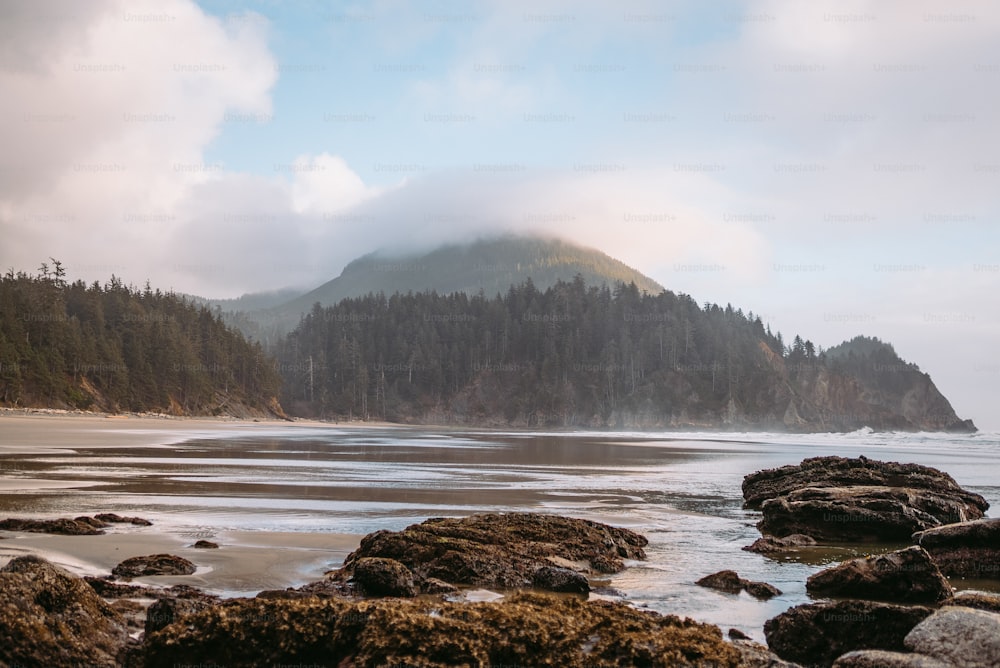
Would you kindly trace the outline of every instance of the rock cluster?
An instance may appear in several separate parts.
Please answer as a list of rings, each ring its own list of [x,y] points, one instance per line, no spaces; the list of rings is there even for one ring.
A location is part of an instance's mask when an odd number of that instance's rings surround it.
[[[947,474],[931,467],[872,460],[862,456],[857,458],[819,457],[804,460],[801,464],[760,471],[746,476],[743,483],[743,493],[747,507],[761,509],[763,516],[757,526],[763,534],[781,537],[793,534],[804,534],[822,541],[885,541],[908,540],[912,533],[948,524],[982,518],[989,505],[981,496],[964,490]]]
[[[949,525],[916,533],[913,537],[913,541],[929,553],[945,575],[956,577],[978,579],[1000,579],[1000,518],[991,518]]]
[[[326,585],[337,593],[344,593],[343,584],[354,585],[364,590],[381,590],[390,579],[395,596],[412,595],[419,591],[428,592],[440,582],[452,585],[507,589],[534,587],[551,591],[585,593],[589,591],[588,573],[615,573],[623,569],[625,559],[644,559],[647,540],[635,532],[591,521],[536,513],[490,513],[461,518],[432,518],[398,532],[378,531],[365,537],[358,548],[347,557],[342,568],[330,574],[326,582],[303,588],[316,593]],[[371,559],[379,559],[377,581],[373,582]]]
[[[0,521],[0,530],[19,532],[42,533],[65,535],[101,535],[106,533],[102,530],[114,523],[126,523],[141,526],[150,526],[152,522],[138,517],[124,517],[111,513],[102,513],[92,517],[84,516],[73,518],[43,519],[45,520],[31,519],[10,518]]]
[[[17,557],[0,570],[0,665],[61,666],[74,665],[115,666],[128,639],[127,625],[121,615],[114,610],[85,582],[62,569],[34,556]]]
[[[157,555],[140,556],[129,558],[120,563],[112,569],[112,574],[121,578],[129,579],[134,577],[164,575],[190,575],[196,572],[197,566],[185,558],[167,554],[155,554]]]
[[[695,584],[701,586],[715,589],[732,594],[737,594],[741,591],[745,591],[756,598],[766,600],[776,596],[781,595],[781,591],[769,583],[751,581],[742,578],[733,570],[724,570],[697,580]]]
[[[903,603],[936,603],[952,598],[952,588],[928,553],[919,546],[884,554],[846,561],[835,567],[821,571],[808,578],[806,588],[810,594],[837,598],[855,598]]]
[[[155,667],[185,664],[252,666],[287,664],[357,666],[487,666],[536,665],[613,667],[626,666],[674,667],[678,666],[735,667],[743,665],[740,650],[724,640],[718,626],[638,610],[622,603],[585,602],[578,599],[523,592],[494,603],[456,603],[422,600],[383,599],[372,601],[307,598],[295,600],[234,600],[197,612],[146,637],[141,666]]]

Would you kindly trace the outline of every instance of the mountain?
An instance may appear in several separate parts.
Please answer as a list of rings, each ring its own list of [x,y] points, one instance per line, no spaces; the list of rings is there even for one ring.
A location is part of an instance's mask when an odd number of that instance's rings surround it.
[[[270,344],[295,327],[301,318],[317,302],[324,306],[332,306],[344,299],[359,297],[372,293],[436,292],[440,294],[464,293],[471,296],[482,292],[489,297],[504,293],[512,286],[530,278],[538,289],[547,289],[560,280],[569,281],[579,274],[589,285],[610,285],[634,283],[642,291],[657,295],[664,288],[653,280],[619,261],[599,251],[556,239],[527,236],[503,236],[462,244],[446,245],[426,253],[403,254],[371,253],[349,263],[339,276],[309,292],[273,308],[255,309],[218,303],[225,320],[252,338]],[[255,296],[241,297],[245,304]]]
[[[866,427],[881,430],[976,430],[972,422],[961,420],[927,375],[900,359],[888,344],[861,337],[825,352],[797,335],[789,346],[754,314],[712,304],[699,305],[689,296],[666,291],[642,292],[636,285],[589,285],[581,276],[540,290],[530,279],[492,298],[484,294],[397,293],[346,299],[328,308],[315,307],[275,350],[284,379],[283,404],[298,414],[332,418],[356,418],[501,427],[692,428],[737,430],[850,431]]]
[[[260,347],[224,325],[217,315],[172,293],[127,287],[114,277],[105,285],[65,282],[63,267],[56,261],[53,273],[44,265],[40,276],[11,272],[0,278],[0,407],[48,407],[115,412],[125,411],[170,413],[176,415],[227,415],[239,417],[285,416],[277,400],[281,380],[272,362]]]

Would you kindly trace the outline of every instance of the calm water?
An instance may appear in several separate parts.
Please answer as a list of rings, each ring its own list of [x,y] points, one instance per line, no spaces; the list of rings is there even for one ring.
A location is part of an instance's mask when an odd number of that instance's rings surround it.
[[[9,483],[0,494],[2,516],[64,516],[110,511],[152,518],[160,529],[187,532],[238,530],[321,531],[362,534],[379,529],[397,530],[432,516],[460,516],[482,511],[529,510],[583,517],[631,528],[649,537],[648,559],[609,579],[633,604],[741,629],[761,640],[763,621],[806,599],[804,580],[826,564],[869,549],[863,546],[814,550],[789,560],[775,560],[740,550],[759,536],[754,526],[758,514],[743,509],[740,487],[744,474],[821,455],[858,456],[919,463],[946,470],[963,486],[981,494],[1000,509],[1000,440],[995,433],[964,436],[917,434],[780,435],[766,434],[541,433],[466,431],[434,431],[424,428],[337,429],[268,427],[252,437],[242,432],[148,447],[47,450],[43,453],[0,455],[0,480]],[[698,577],[727,568],[737,570],[743,577],[774,583],[785,594],[764,604],[745,595],[731,596],[692,585]],[[18,478],[62,481],[66,487],[29,492],[12,490]]]

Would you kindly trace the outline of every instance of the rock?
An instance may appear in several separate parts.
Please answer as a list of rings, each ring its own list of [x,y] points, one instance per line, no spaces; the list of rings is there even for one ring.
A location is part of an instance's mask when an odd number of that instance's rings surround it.
[[[762,533],[783,536],[796,533],[805,533],[821,541],[872,542],[887,541],[907,542],[914,532],[951,522],[956,517],[966,515],[977,509],[960,501],[919,490],[902,487],[853,487],[809,487],[797,490],[779,498],[767,500],[762,507],[763,516],[757,526]]]
[[[989,505],[982,496],[962,489],[951,476],[937,469],[920,465],[872,460],[866,457],[850,458],[830,456],[805,459],[799,464],[764,470],[745,476],[742,486],[746,507],[760,509],[766,500],[785,496],[793,491],[809,487],[900,487],[922,490],[961,501],[967,506],[969,516],[951,521],[963,521],[981,518]]]
[[[82,580],[38,557],[26,556],[14,559],[0,570],[0,665],[19,666],[58,666],[75,665],[114,666],[128,639],[126,621],[104,601]]]
[[[378,531],[363,538],[358,549],[348,556],[342,569],[331,574],[328,579],[348,580],[360,559],[371,557],[395,559],[411,570],[418,582],[433,578],[457,585],[475,586],[493,589],[513,589],[532,586],[537,570],[552,565],[549,556],[581,564],[589,570],[611,574],[624,569],[624,559],[645,559],[646,538],[631,531],[590,521],[535,513],[507,513],[503,514],[481,514],[463,518],[433,518],[398,532]],[[318,584],[308,586],[315,590],[323,587]]]
[[[743,632],[738,629],[734,628],[730,628],[727,633],[727,636],[732,640],[752,640],[752,638]]]
[[[96,519],[106,523],[126,523],[138,526],[151,526],[152,522],[143,518],[137,517],[123,517],[113,513],[102,513],[94,516]]]
[[[918,546],[880,555],[850,560],[812,575],[807,579],[806,588],[809,594],[837,598],[854,598],[902,603],[935,603],[952,598],[952,588],[927,552]]]
[[[735,571],[725,570],[699,579],[695,584],[701,586],[715,589],[735,595],[744,590],[756,598],[766,600],[783,593],[775,587],[767,583],[750,581],[739,577]]]
[[[769,648],[783,659],[809,666],[829,666],[840,656],[850,651],[866,649],[880,649],[894,651],[904,651],[903,640],[912,629],[932,613],[932,609],[920,606],[909,606],[867,601],[841,601],[797,606],[767,621],[763,627]]]
[[[417,595],[412,572],[401,563],[393,559],[375,557],[358,559],[354,564],[353,575],[353,580],[362,593],[371,596],[412,597]]]
[[[953,668],[952,664],[943,662],[923,655],[877,650],[861,650],[847,653],[839,658],[833,664],[834,668]]]
[[[96,525],[90,521],[91,518],[84,518],[89,521],[81,521],[77,519],[62,518],[49,520],[35,520],[10,518],[0,522],[0,530],[37,533],[46,533],[64,535],[100,535],[104,534],[100,524]]]
[[[772,652],[766,647],[747,638],[737,638],[731,643],[740,653],[739,668],[801,668],[800,664],[785,661]],[[731,638],[733,629],[729,631]]]
[[[127,559],[114,567],[111,574],[123,578],[130,578],[144,576],[167,575],[192,575],[197,569],[196,565],[182,557],[166,554],[158,554],[146,556],[140,556]]]
[[[212,598],[161,598],[153,603],[146,611],[144,630],[147,635],[160,630],[179,620],[182,616],[193,614],[217,604],[217,600]]]
[[[801,534],[793,534],[780,538],[772,536],[764,536],[758,539],[752,544],[741,549],[748,551],[763,554],[781,553],[795,550],[796,548],[813,546],[817,545],[816,540],[809,536]]]
[[[782,594],[781,590],[768,583],[751,581],[744,580],[744,588],[747,593],[756,598],[762,600],[766,600]]]
[[[421,593],[432,595],[454,595],[460,592],[458,588],[451,584],[435,578],[427,578],[420,583],[420,587]]]
[[[948,663],[956,668],[976,668],[986,666],[1000,666],[1000,614],[967,608],[950,606],[939,610],[916,626],[906,637],[905,644],[910,650]]]
[[[520,591],[496,603],[455,603],[417,599],[387,599],[372,601],[309,598],[296,600],[232,600],[191,615],[146,637],[143,662],[149,668],[180,665],[272,666],[277,664],[347,666],[436,666],[541,665],[566,666],[708,666],[736,668],[741,665],[740,650],[724,640],[718,627],[672,616],[664,616],[617,603],[587,601]]]
[[[808,535],[823,541],[890,541],[903,540],[914,532],[955,522],[980,519],[989,505],[982,496],[962,489],[949,475],[933,468],[918,465],[876,461],[866,458],[819,457],[803,460],[802,464],[760,471],[746,476],[743,482],[743,493],[747,507],[761,509],[763,516],[757,527],[763,533],[780,537],[798,533]]]
[[[205,540],[198,540],[193,546],[194,548],[201,549],[218,549],[219,545],[213,542]]]
[[[580,573],[570,569],[551,566],[544,566],[535,572],[532,578],[532,584],[537,588],[555,592],[587,594],[591,591],[588,579]]]
[[[959,606],[982,610],[991,612],[1000,613],[1000,594],[968,591],[956,594],[953,599],[948,602],[947,605]]]
[[[1000,579],[1000,518],[989,518],[968,522],[958,523],[925,530],[911,536],[914,542],[929,552],[944,574],[953,577],[980,579]]]

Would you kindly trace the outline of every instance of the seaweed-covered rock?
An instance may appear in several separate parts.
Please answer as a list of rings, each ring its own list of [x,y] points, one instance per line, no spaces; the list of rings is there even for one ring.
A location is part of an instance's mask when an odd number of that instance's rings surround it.
[[[795,490],[810,487],[900,487],[923,490],[963,501],[969,508],[969,520],[982,517],[989,505],[982,496],[965,490],[948,474],[937,469],[921,465],[873,460],[863,456],[852,458],[827,456],[804,459],[800,464],[759,471],[745,476],[742,486],[746,507],[760,509],[766,500],[784,496]]]
[[[833,668],[954,668],[953,664],[919,654],[896,652],[881,650],[860,650],[847,653],[838,658],[833,664]]]
[[[14,559],[0,570],[0,665],[20,666],[64,666],[68,665],[117,666],[118,656],[128,640],[127,623],[82,580],[38,557],[26,556]]]
[[[131,524],[137,526],[151,526],[152,522],[146,519],[139,517],[125,517],[112,513],[102,513],[94,516],[94,518],[100,521],[111,524],[115,523],[126,524]]]
[[[766,600],[783,593],[778,589],[767,583],[751,581],[742,578],[733,570],[724,570],[697,580],[695,584],[733,594],[737,594],[741,591],[745,591],[756,598]]]
[[[204,540],[198,540],[193,544],[192,548],[203,549],[219,549],[219,545],[215,542]]]
[[[800,465],[760,471],[746,476],[742,485],[747,507],[762,509],[763,517],[757,526],[762,533],[780,537],[795,534],[805,534],[824,541],[885,541],[906,540],[914,532],[956,522],[981,518],[989,505],[980,495],[964,490],[947,474],[929,467],[872,460],[866,458],[819,457],[804,460]]]
[[[854,598],[902,603],[936,603],[949,599],[952,595],[952,588],[927,552],[916,546],[885,554],[849,560],[814,574],[807,579],[806,588],[810,594],[838,598]]]
[[[105,524],[93,521],[89,518],[79,518],[75,519],[65,518],[42,520],[10,518],[0,521],[0,530],[20,532],[41,533],[64,535],[100,535],[104,533],[102,529]]]
[[[233,667],[290,664],[344,665],[359,668],[392,665],[408,665],[429,668],[460,665],[536,665],[613,667],[641,665],[653,667],[704,666],[737,668],[741,663],[739,650],[724,640],[718,627],[681,618],[637,610],[626,605],[523,592],[496,603],[452,603],[414,599],[384,599],[360,601],[310,598],[295,600],[232,600],[191,615],[146,637],[144,665],[151,668],[181,664],[227,665]]]
[[[591,521],[536,513],[507,513],[503,514],[481,514],[463,518],[432,518],[398,532],[378,531],[363,538],[358,549],[347,557],[342,569],[331,574],[330,579],[343,581],[350,578],[359,560],[372,557],[394,559],[410,569],[418,582],[431,578],[457,585],[510,589],[545,585],[535,582],[535,574],[545,566],[575,564],[579,570],[612,573],[624,569],[624,559],[645,559],[646,538],[634,532]]]
[[[806,604],[794,607],[765,622],[764,631],[769,648],[783,659],[807,666],[831,666],[838,657],[852,651],[866,649],[879,649],[898,652],[906,650],[902,641],[910,631],[933,612],[931,608],[919,606],[907,606],[871,601],[842,601],[833,603]]]
[[[129,558],[114,567],[111,574],[123,578],[130,578],[144,576],[167,575],[190,575],[196,572],[197,568],[193,563],[182,557],[166,554],[155,554],[157,555],[140,556]]]
[[[870,542],[882,542],[907,541],[914,532],[944,524],[966,514],[971,509],[961,502],[918,490],[900,487],[855,487],[838,488],[804,488],[765,502],[762,509],[763,516],[757,526],[762,533],[782,536],[797,533],[806,533],[821,541]]]
[[[742,547],[742,550],[761,554],[768,554],[783,553],[795,550],[802,547],[809,547],[817,545],[816,540],[809,536],[801,534],[793,534],[779,538],[774,536],[763,536],[750,545]]]
[[[354,564],[353,579],[357,587],[365,594],[371,596],[412,597],[417,593],[412,572],[404,565],[393,559],[375,557],[358,559]]]
[[[946,605],[966,607],[991,612],[1000,613],[1000,594],[973,591],[959,592]]]
[[[166,627],[178,620],[183,616],[195,613],[218,604],[218,599],[207,597],[185,597],[181,598],[169,597],[160,598],[150,605],[146,610],[144,630],[146,634],[150,634]]]
[[[944,574],[954,577],[982,579],[1000,579],[1000,518],[989,518],[943,526],[922,531],[913,535],[913,541],[928,552],[938,565]]]
[[[588,594],[590,590],[589,580],[583,574],[570,569],[551,566],[543,566],[532,575],[532,582],[535,587],[546,590],[555,592]]]

